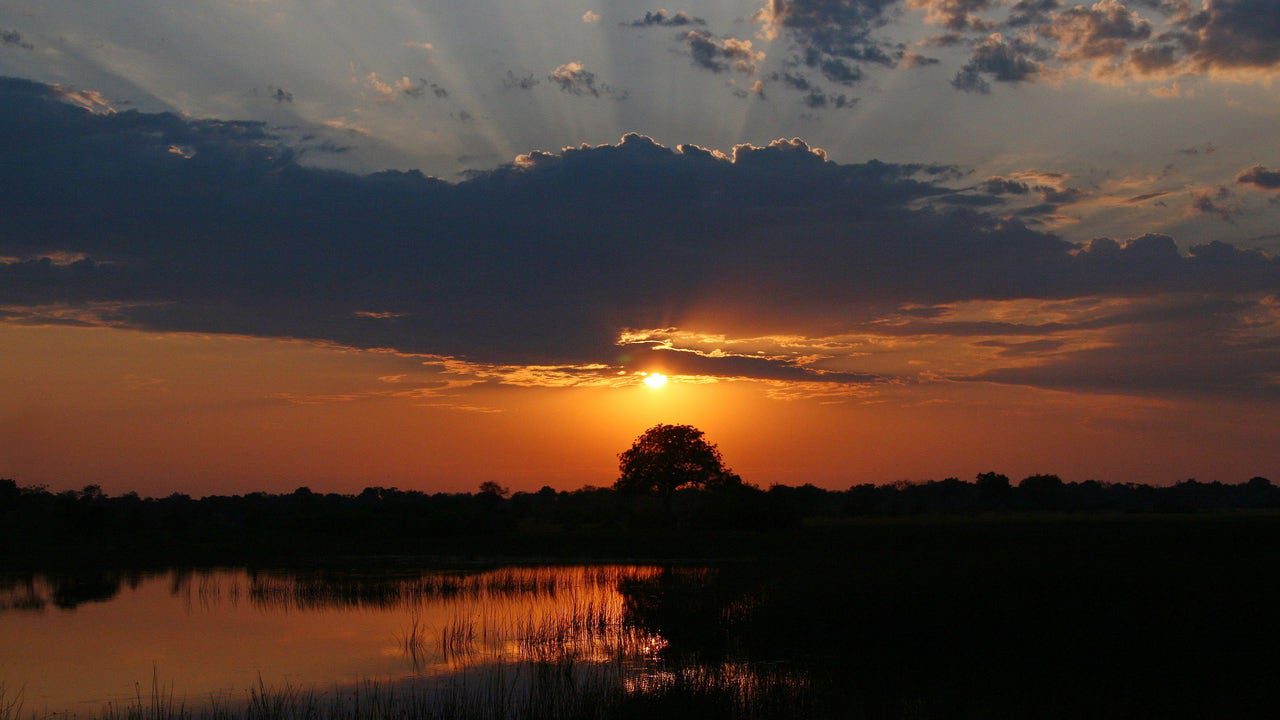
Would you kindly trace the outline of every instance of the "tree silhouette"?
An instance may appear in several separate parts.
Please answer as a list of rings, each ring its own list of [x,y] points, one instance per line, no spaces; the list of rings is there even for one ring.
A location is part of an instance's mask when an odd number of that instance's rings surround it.
[[[479,494],[485,496],[491,496],[501,498],[507,497],[510,493],[510,489],[501,485],[494,481],[485,481],[479,484]]]
[[[689,425],[658,424],[648,429],[637,438],[631,448],[619,455],[620,476],[613,487],[619,491],[662,495],[669,507],[671,495],[677,490],[690,487],[709,488],[741,482],[739,478],[726,468],[717,447],[705,440],[703,431]]]

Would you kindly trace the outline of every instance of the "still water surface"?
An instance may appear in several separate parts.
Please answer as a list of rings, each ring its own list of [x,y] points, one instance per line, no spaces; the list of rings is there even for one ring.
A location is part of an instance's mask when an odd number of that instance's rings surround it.
[[[548,659],[582,664],[620,662],[639,671],[653,662],[667,642],[659,633],[627,622],[627,589],[655,579],[664,570],[653,566],[617,565],[613,566],[509,567],[477,571],[347,571],[267,572],[238,569],[76,576],[0,577],[0,680],[11,698],[20,689],[27,711],[96,715],[107,702],[121,703],[150,692],[154,680],[192,704],[218,697],[237,697],[253,686],[334,686],[362,681],[444,678],[475,666]]]

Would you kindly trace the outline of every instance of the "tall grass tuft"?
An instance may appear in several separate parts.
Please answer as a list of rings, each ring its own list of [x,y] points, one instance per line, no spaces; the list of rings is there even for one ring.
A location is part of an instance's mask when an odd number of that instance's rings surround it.
[[[19,687],[18,691],[10,692],[4,683],[0,683],[0,720],[18,720],[22,714],[24,699],[24,689]]]
[[[108,704],[95,720],[425,720],[604,720],[614,718],[697,718],[701,720],[756,720],[813,717],[813,709],[806,696],[807,687],[784,676],[761,677],[730,666],[718,669],[694,668],[636,677],[621,664],[583,666],[566,660],[501,664],[463,671],[440,682],[366,680],[325,691],[290,686],[270,687],[261,682],[246,691],[240,701],[212,698],[207,705],[191,705],[175,699],[171,689],[153,678],[150,694],[140,691],[127,704]],[[16,712],[0,720],[18,720]]]

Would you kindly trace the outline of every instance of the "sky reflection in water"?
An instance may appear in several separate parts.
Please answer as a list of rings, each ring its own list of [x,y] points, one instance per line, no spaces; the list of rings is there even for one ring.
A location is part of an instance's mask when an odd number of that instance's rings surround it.
[[[568,661],[582,665],[615,662],[638,677],[667,644],[659,634],[628,622],[622,586],[658,578],[663,569],[650,566],[581,566],[573,567],[510,567],[477,572],[256,572],[232,570],[76,577],[38,576],[0,580],[0,681],[12,692],[21,688],[27,710],[95,714],[106,702],[131,700],[140,683],[145,696],[154,674],[180,698],[197,705],[213,696],[235,699],[257,684],[332,687],[369,679],[446,678],[457,672],[533,660]]]

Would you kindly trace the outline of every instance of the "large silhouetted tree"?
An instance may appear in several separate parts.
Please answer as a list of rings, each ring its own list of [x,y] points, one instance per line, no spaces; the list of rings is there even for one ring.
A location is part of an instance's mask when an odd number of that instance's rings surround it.
[[[726,468],[717,447],[705,439],[703,431],[689,425],[675,425],[659,424],[648,429],[637,438],[631,448],[619,455],[620,476],[614,485],[617,491],[660,494],[669,506],[671,495],[677,490],[690,487],[706,488],[741,482],[739,478]]]

